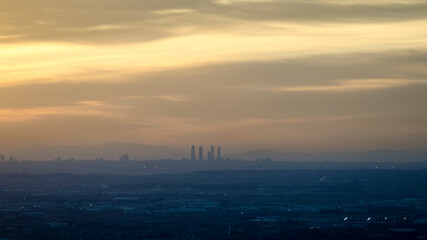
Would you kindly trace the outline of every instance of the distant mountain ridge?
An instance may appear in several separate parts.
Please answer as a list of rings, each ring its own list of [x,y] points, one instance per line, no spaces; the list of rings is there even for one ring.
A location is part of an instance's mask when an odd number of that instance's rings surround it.
[[[228,154],[226,157],[234,159],[240,159],[253,160],[270,158],[271,160],[282,161],[334,161],[357,162],[380,162],[384,161],[403,162],[427,162],[427,151],[405,150],[389,150],[391,149],[376,150],[365,152],[352,152],[330,153],[320,153],[312,154],[308,153],[290,152],[281,153],[265,149],[260,149],[262,150],[251,151],[239,154]]]
[[[113,142],[97,145],[59,146],[35,145],[12,152],[9,155],[21,160],[51,160],[60,157],[63,159],[69,159],[73,158],[77,160],[84,160],[102,158],[109,160],[118,160],[122,154],[128,154],[130,159],[146,160],[169,159],[179,159],[188,157],[186,153],[164,146],[155,146],[133,143],[126,143]]]

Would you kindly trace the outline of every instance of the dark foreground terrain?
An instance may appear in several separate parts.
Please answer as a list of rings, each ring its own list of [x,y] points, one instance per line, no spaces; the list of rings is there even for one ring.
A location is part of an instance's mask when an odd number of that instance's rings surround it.
[[[46,175],[12,174],[0,175],[0,239],[427,239],[427,170],[270,170],[266,171],[211,171],[180,174],[164,174],[148,176],[87,175],[56,174]]]

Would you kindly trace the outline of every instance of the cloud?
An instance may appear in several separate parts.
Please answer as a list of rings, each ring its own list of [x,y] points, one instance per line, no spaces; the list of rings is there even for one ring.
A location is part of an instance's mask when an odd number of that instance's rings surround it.
[[[119,30],[123,30],[132,29],[136,28],[134,26],[120,25],[99,25],[95,26],[91,26],[80,28],[59,28],[54,30],[63,31],[70,31],[81,32],[100,31]]]
[[[218,1],[204,0],[161,1],[149,0],[142,2],[138,0],[129,0],[119,1],[107,0],[101,1],[65,0],[60,2],[53,0],[40,0],[27,2],[23,4],[19,1],[0,0],[3,14],[0,35],[20,36],[12,38],[2,38],[0,41],[5,43],[24,42],[60,42],[86,44],[115,44],[145,42],[184,35],[191,35],[210,32],[234,33],[233,29],[246,29],[252,31],[248,26],[253,24],[260,25],[264,22],[296,23],[307,24],[314,26],[325,23],[379,23],[409,21],[420,21],[426,19],[427,2],[423,1],[403,1],[395,0],[373,1],[360,0],[354,1],[336,1],[332,0],[316,1],[307,1],[225,0]]]
[[[74,44],[54,43],[13,44],[0,46],[2,53],[0,60],[0,72],[2,76],[0,87],[16,84],[26,84],[34,82],[41,82],[48,83],[60,81],[67,82],[78,82],[96,79],[103,81],[121,81],[129,75],[139,73],[148,73],[156,71],[168,71],[172,69],[216,63],[227,63],[247,61],[270,61],[283,59],[302,58],[318,55],[347,54],[364,52],[373,53],[411,49],[422,50],[427,48],[425,25],[427,21],[418,21],[410,23],[401,23],[384,26],[380,24],[372,24],[365,26],[358,24],[350,25],[334,24],[322,25],[315,28],[301,24],[284,26],[276,23],[267,24],[266,27],[257,32],[258,26],[250,34],[238,33],[243,29],[236,29],[236,33],[230,34],[205,34],[177,37],[148,43],[124,44],[113,47]],[[395,32],[401,33],[390,36]]]
[[[164,95],[162,96],[155,96],[156,98],[161,99],[167,101],[177,102],[188,101],[189,99],[189,97],[184,96]]]
[[[266,90],[273,91],[277,91],[306,92],[324,92],[347,91],[372,90],[386,88],[403,86],[411,84],[426,84],[427,81],[418,80],[398,79],[362,79],[358,80],[352,80],[338,81],[335,85],[311,86],[295,86],[287,87],[271,88]]]
[[[426,85],[422,83],[427,77],[424,67],[427,62],[427,54],[421,51],[396,51],[398,52],[319,55],[310,57],[272,61],[260,61],[211,64],[146,73],[135,72],[126,74],[93,72],[94,79],[89,75],[82,81],[78,81],[79,75],[74,76],[74,81],[16,85],[0,88],[0,95],[6,100],[0,102],[0,108],[56,107],[70,105],[80,101],[97,101],[140,109],[130,114],[142,113],[172,117],[193,116],[203,116],[209,119],[248,117],[283,114],[284,108],[290,115],[314,111],[317,103],[332,104],[338,112],[337,104],[344,103],[343,99],[337,100],[342,95],[332,96],[325,96],[321,99],[317,99],[316,91],[293,91],[281,92],[276,90],[285,88],[300,87],[304,88],[315,87],[324,91],[334,89],[346,94],[346,101],[351,101],[350,104],[363,106],[365,101],[372,99],[379,93],[385,100],[400,91],[394,99],[404,97],[409,100],[416,97],[421,102]],[[411,100],[405,108],[410,110],[410,106],[418,106],[417,101]],[[211,109],[227,113],[225,114],[215,114]],[[354,91],[349,91],[351,87],[356,87]],[[382,106],[385,110],[390,106]],[[270,91],[258,91],[265,89]]]
[[[245,62],[270,62],[285,59],[309,58],[314,56],[365,53],[379,53],[412,49],[422,51],[427,50],[426,33],[427,18],[424,13],[427,8],[427,4],[417,1],[404,2],[395,0],[385,1],[315,1],[232,1],[226,6],[208,0],[158,1],[141,2],[136,0],[114,1],[110,0],[100,1],[67,0],[63,1],[43,0],[32,1],[24,5],[17,1],[0,1],[4,15],[0,33],[0,75],[0,87],[44,83],[98,81],[127,81],[135,76],[182,68],[186,69],[203,65],[226,64]]]
[[[75,105],[55,107],[37,107],[33,108],[13,109],[0,109],[0,122],[14,122],[29,121],[38,120],[46,117],[59,116],[75,116],[79,117],[92,116],[111,116],[114,114],[110,111],[113,106],[109,105],[102,102],[96,101],[78,101]]]
[[[0,40],[8,39],[19,38],[26,36],[23,34],[16,34],[14,35],[0,35]]]
[[[190,96],[180,95],[140,95],[136,95],[134,96],[126,96],[122,97],[122,99],[131,100],[151,99],[159,99],[164,101],[177,102],[181,102],[188,101],[192,98]]]
[[[174,14],[178,14],[194,12],[194,10],[192,9],[166,9],[162,10],[158,10],[153,12],[153,13],[163,15]]]

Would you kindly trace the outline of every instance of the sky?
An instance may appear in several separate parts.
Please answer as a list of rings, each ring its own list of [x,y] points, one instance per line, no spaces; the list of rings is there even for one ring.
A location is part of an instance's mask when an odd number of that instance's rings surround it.
[[[320,152],[365,151],[376,149],[427,149],[427,0],[143,0],[0,0],[0,152],[8,152],[35,144],[58,145],[91,145],[109,142],[130,142],[173,147],[184,151],[191,145],[221,145],[225,152],[239,152],[258,149],[270,149],[278,151]]]

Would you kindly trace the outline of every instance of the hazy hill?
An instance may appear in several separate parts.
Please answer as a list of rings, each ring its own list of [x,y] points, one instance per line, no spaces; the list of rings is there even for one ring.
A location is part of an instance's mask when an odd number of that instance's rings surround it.
[[[226,157],[237,159],[245,159],[250,160],[270,158],[270,159],[280,161],[323,161],[327,160],[334,161],[363,162],[380,162],[384,161],[403,162],[412,162],[427,161],[427,151],[403,150],[378,150],[360,153],[356,152],[328,153],[320,153],[314,154],[290,152],[282,153],[264,149],[260,150],[252,151],[240,154],[230,154]]]
[[[9,155],[22,160],[51,160],[60,156],[63,159],[67,159],[74,158],[79,160],[86,159],[104,158],[110,160],[118,160],[122,154],[128,154],[131,159],[145,160],[168,159],[180,159],[187,156],[187,154],[168,147],[160,146],[154,146],[132,143],[104,143],[106,144],[88,146],[84,145],[74,146],[56,146],[34,145],[30,147],[18,150],[7,155]]]

